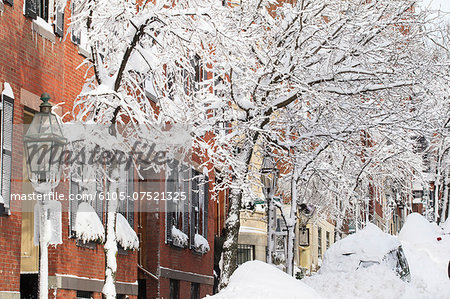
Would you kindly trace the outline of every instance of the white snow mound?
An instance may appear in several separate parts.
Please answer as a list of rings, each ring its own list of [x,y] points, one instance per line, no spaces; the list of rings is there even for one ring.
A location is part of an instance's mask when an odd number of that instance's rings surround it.
[[[203,236],[199,234],[195,234],[194,241],[194,245],[197,251],[203,253],[203,254],[207,253],[210,249],[208,242]]]
[[[442,225],[443,231],[446,234],[450,234],[450,217],[449,217],[446,222]]]
[[[77,212],[75,221],[75,225],[76,237],[81,240],[85,243],[91,241],[98,241],[103,242],[105,238],[105,231],[102,223],[92,206],[85,202],[79,204]]]
[[[184,247],[188,245],[188,236],[180,230],[178,229],[174,226],[172,226],[172,228],[171,232],[174,243],[175,244],[178,246]]]
[[[410,243],[427,243],[436,241],[436,238],[438,234],[435,226],[426,220],[424,217],[417,213],[412,213],[407,217],[405,222],[399,234],[399,240]]]
[[[139,247],[139,240],[136,233],[133,229],[129,224],[127,220],[122,214],[118,213],[117,212],[116,223],[116,237],[117,241],[124,249],[128,250],[137,250]]]
[[[273,266],[257,260],[247,262],[238,267],[231,277],[228,286],[217,294],[213,296],[207,296],[207,298],[222,299],[264,299],[268,298],[275,299],[296,299],[321,298],[313,289],[301,281],[294,278],[285,273]]]
[[[401,244],[396,237],[387,234],[381,231],[376,225],[369,223],[365,228],[335,243],[325,252],[323,262],[322,260],[321,272],[353,272],[359,267],[360,261],[376,261],[380,262],[385,255],[391,251],[399,247]]]
[[[422,216],[414,212],[408,216],[399,236],[402,240],[403,247],[409,266],[411,274],[411,284],[415,285],[417,289],[422,290],[427,294],[425,298],[450,298],[450,280],[448,276],[448,264],[450,261],[450,235],[443,234],[442,230],[438,233],[434,223],[430,223]]]

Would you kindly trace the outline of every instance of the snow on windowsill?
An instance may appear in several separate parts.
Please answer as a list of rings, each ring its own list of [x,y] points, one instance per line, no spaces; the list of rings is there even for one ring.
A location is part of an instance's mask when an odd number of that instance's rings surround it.
[[[116,234],[117,242],[126,250],[137,250],[139,247],[139,240],[136,233],[133,229],[129,224],[127,220],[122,214],[118,213],[117,212],[116,223]]]
[[[187,247],[188,243],[188,236],[180,230],[178,229],[174,226],[172,226],[171,235],[172,233],[172,245],[183,248]]]
[[[92,241],[96,241],[103,242],[105,238],[105,231],[102,223],[93,207],[84,201],[83,203],[80,203],[76,216],[75,226],[76,236],[79,239],[84,243]]]
[[[199,253],[204,254],[206,254],[210,249],[208,242],[203,236],[199,234],[195,234],[194,241],[194,250]]]
[[[56,39],[55,36],[52,25],[43,19],[37,16],[36,20],[32,20],[32,31],[36,32],[37,33],[44,38],[54,43]]]
[[[5,82],[4,83],[4,88],[2,92],[2,95],[10,97],[12,99],[14,99],[14,94],[11,87],[9,83]]]

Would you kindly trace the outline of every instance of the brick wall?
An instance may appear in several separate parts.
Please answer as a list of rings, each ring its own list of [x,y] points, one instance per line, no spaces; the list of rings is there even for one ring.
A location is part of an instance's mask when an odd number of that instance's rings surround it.
[[[32,21],[23,15],[23,0],[15,0],[12,7],[6,4],[0,18],[0,93],[3,89],[3,83],[8,82],[11,86],[15,95],[14,118],[14,124],[22,124],[24,115],[24,103],[35,110],[39,103],[27,101],[23,94],[38,96],[44,91],[50,93],[53,104],[64,102],[62,113],[71,112],[74,100],[82,88],[87,68],[86,66],[76,69],[84,59],[78,52],[78,47],[71,42],[68,27],[70,13],[69,4],[65,10],[65,38],[56,37],[55,43],[50,41],[32,30]],[[76,246],[75,240],[69,238],[68,213],[64,212],[62,216],[63,244],[49,248],[49,275],[64,274],[101,279],[104,277],[104,258],[102,245],[97,245],[95,250]],[[21,225],[20,202],[12,202],[12,214],[8,216],[0,216],[0,291],[20,291],[20,269]],[[14,129],[12,187],[11,193],[22,193],[23,168],[22,127],[17,125]],[[119,255],[117,280],[124,282],[137,282],[137,252],[129,252],[128,255]],[[57,298],[75,298],[76,291],[57,290]],[[57,189],[58,192],[68,194],[68,182],[61,182]],[[93,298],[101,298],[99,293]],[[66,205],[63,211],[68,210]],[[68,201],[63,204],[68,205]]]

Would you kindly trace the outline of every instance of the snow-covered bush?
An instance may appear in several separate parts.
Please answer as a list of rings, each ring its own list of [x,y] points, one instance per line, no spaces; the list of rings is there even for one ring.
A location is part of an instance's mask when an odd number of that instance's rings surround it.
[[[76,216],[75,225],[76,237],[84,243],[92,241],[103,242],[105,238],[105,231],[102,223],[92,206],[85,202],[79,203],[78,210]]]
[[[188,244],[188,236],[180,230],[178,229],[174,226],[172,226],[172,230],[171,230],[173,241],[173,245],[180,247],[186,247]]]
[[[195,251],[200,252],[198,253],[206,254],[210,249],[208,242],[203,236],[199,234],[195,234],[194,241],[194,247]]]
[[[116,223],[116,235],[117,241],[124,249],[137,250],[139,247],[139,240],[135,231],[131,227],[126,219],[122,214],[118,213],[117,212]]]

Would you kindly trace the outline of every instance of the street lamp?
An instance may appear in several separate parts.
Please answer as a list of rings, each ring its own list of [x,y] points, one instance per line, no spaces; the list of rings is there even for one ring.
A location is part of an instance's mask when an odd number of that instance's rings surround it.
[[[263,187],[263,191],[267,201],[267,215],[268,219],[267,224],[268,233],[267,242],[267,250],[266,255],[267,263],[272,264],[272,252],[274,248],[274,232],[273,230],[275,210],[274,212],[273,198],[277,183],[278,177],[278,169],[276,168],[276,164],[272,157],[266,155],[263,159],[261,171],[261,180]]]
[[[276,166],[275,162],[272,157],[271,157],[267,155],[265,157],[264,155],[261,171],[261,181],[263,185],[263,190],[265,194],[266,197],[272,196],[272,198],[276,187],[278,178],[278,174],[279,172]]]
[[[36,192],[41,193],[48,193],[59,184],[61,173],[61,158],[66,142],[62,132],[61,126],[55,114],[52,113],[52,105],[48,102],[51,96],[47,93],[43,93],[40,98],[42,102],[40,106],[40,112],[36,113],[29,128],[23,138],[29,178]],[[48,237],[48,219],[49,209],[44,195],[40,200],[39,213],[39,238],[40,252],[39,297],[43,299],[48,297],[48,248],[50,235]]]

